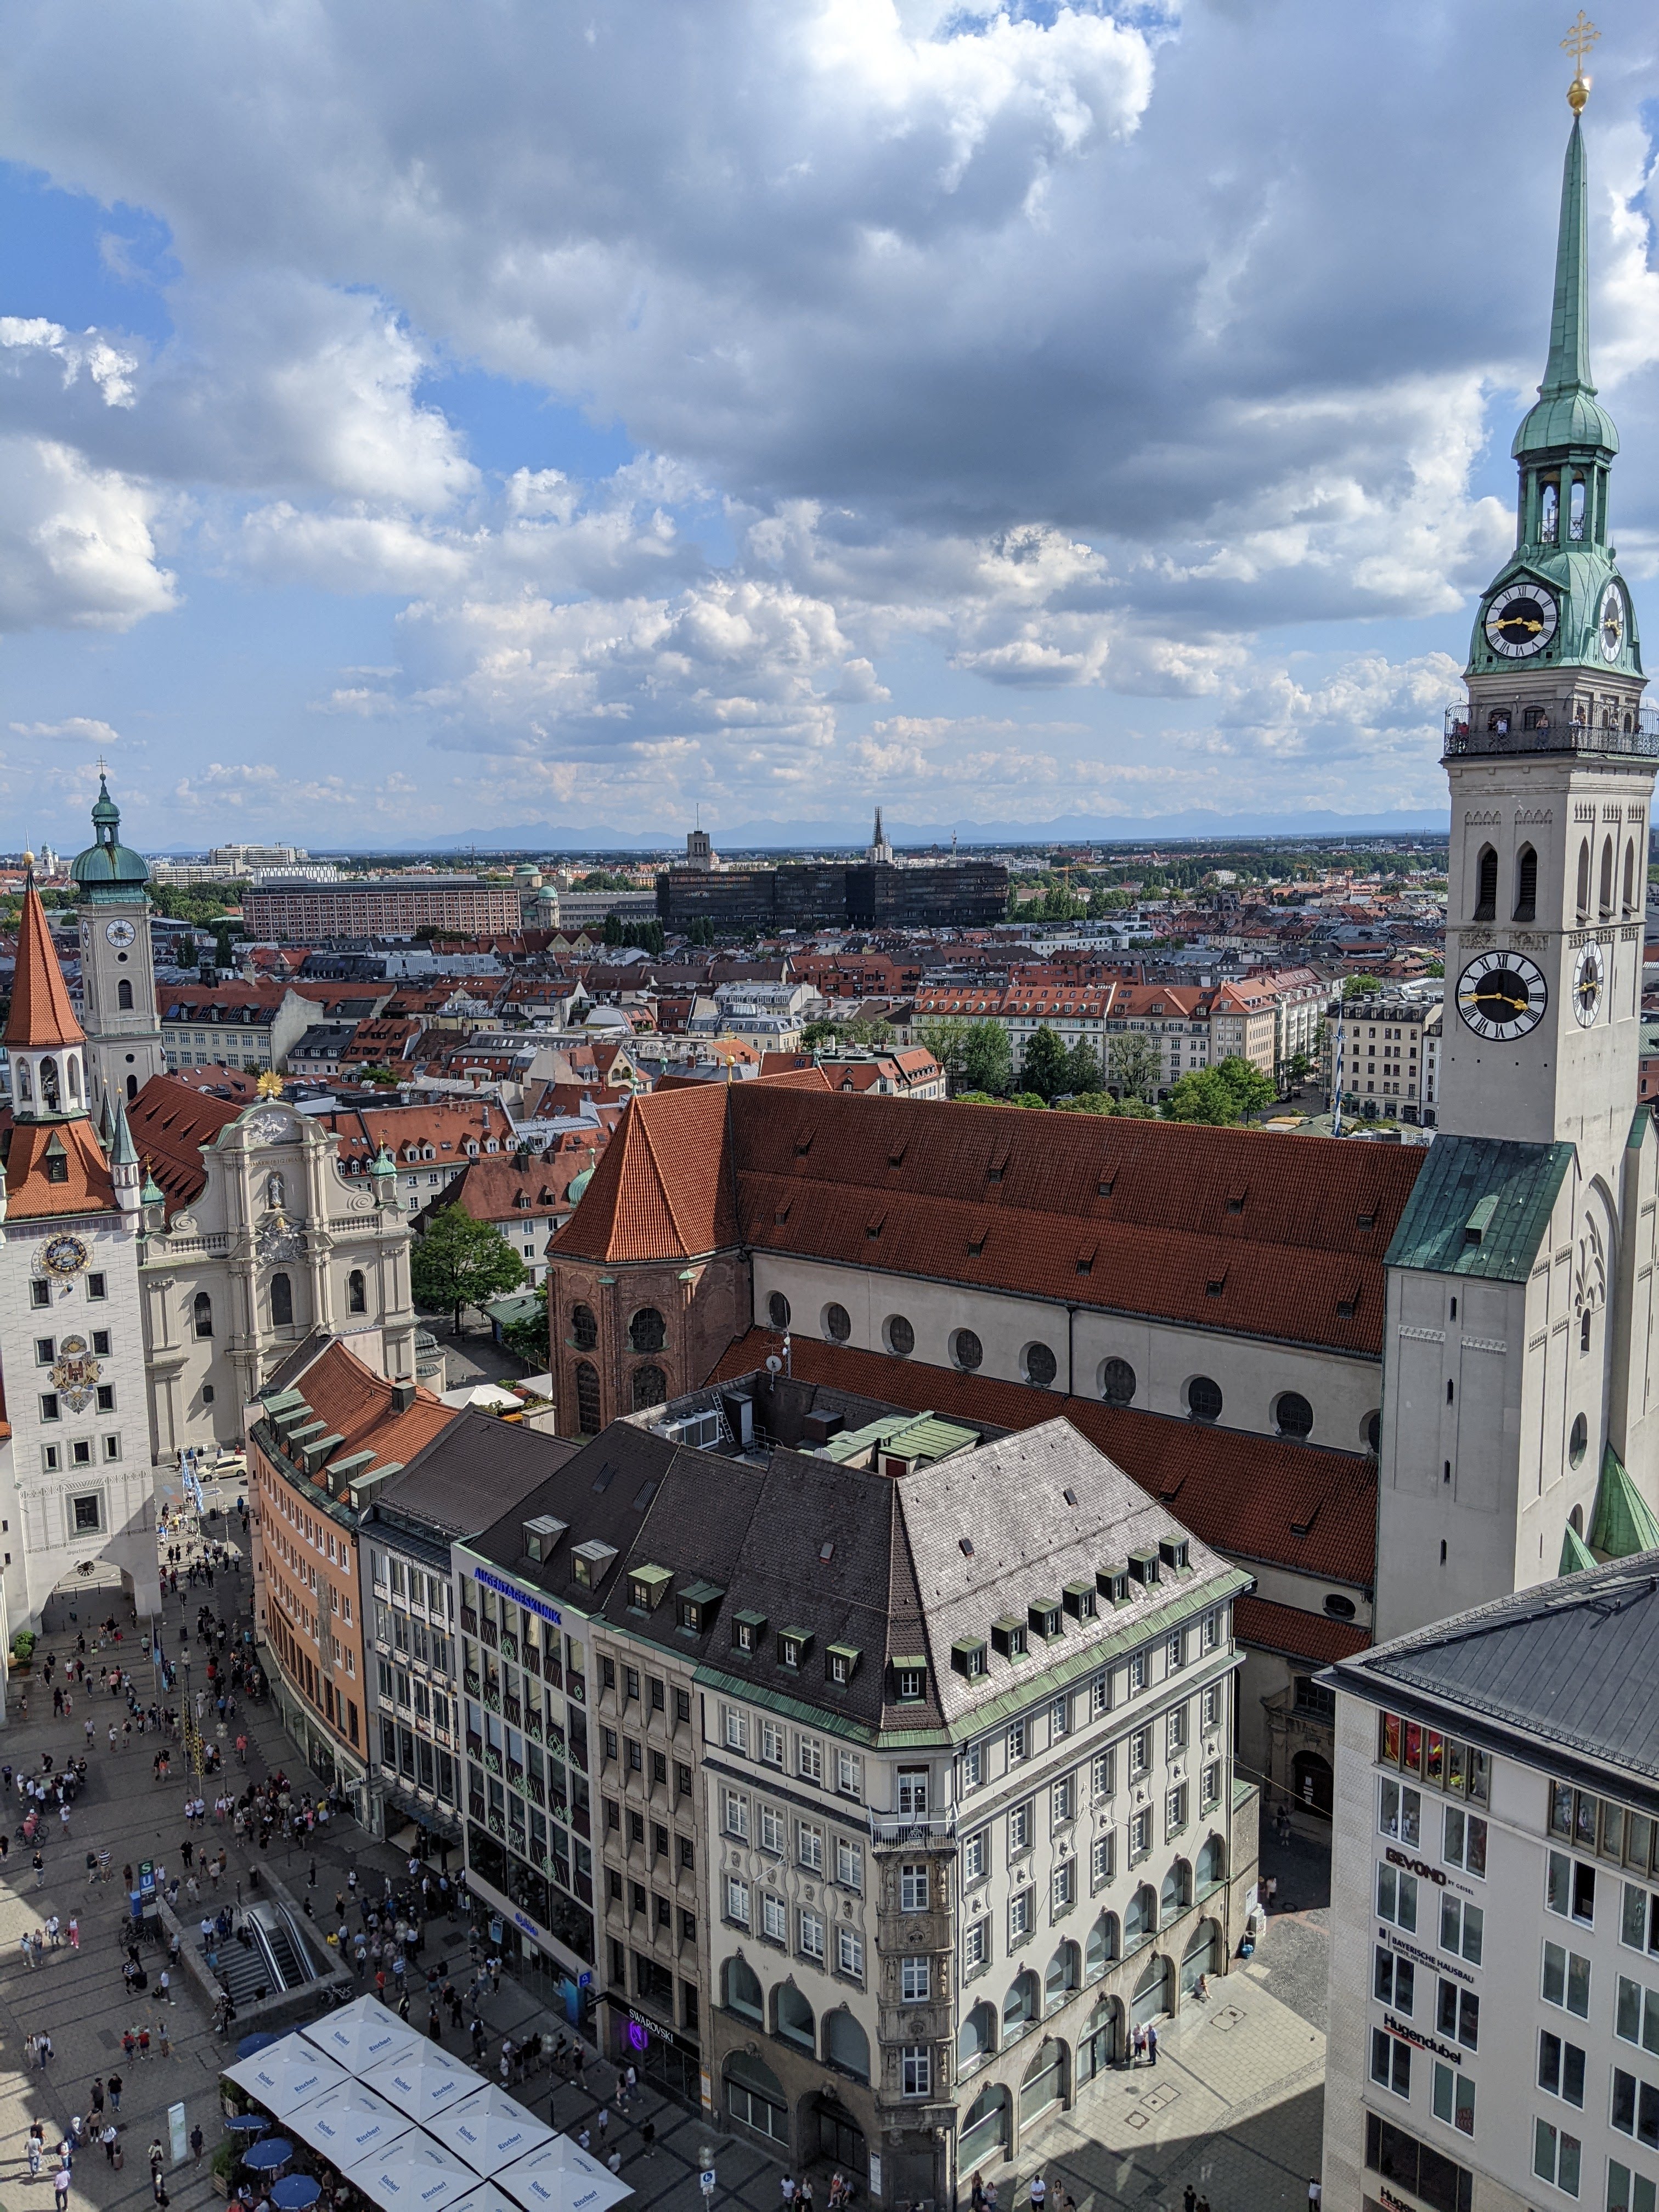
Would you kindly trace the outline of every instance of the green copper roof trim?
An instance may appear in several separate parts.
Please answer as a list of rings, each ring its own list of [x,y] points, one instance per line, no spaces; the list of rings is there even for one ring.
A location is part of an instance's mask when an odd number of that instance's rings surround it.
[[[1588,1541],[1590,1550],[1603,1560],[1621,1559],[1659,1549],[1659,1519],[1642,1496],[1610,1443],[1606,1446]]]
[[[1521,1283],[1528,1278],[1546,1232],[1552,1211],[1575,1154],[1570,1142],[1539,1145],[1443,1134],[1437,1135],[1390,1243],[1385,1263],[1388,1267]]]
[[[1565,1528],[1558,1577],[1564,1577],[1594,1567],[1598,1564],[1570,1522]]]
[[[1653,1118],[1650,1106],[1644,1103],[1636,1108],[1626,1141],[1626,1150],[1640,1151],[1647,1131],[1652,1125]],[[1640,1048],[1644,1052],[1650,1049],[1650,1031],[1659,1042],[1659,1024],[1643,1024]],[[1654,1048],[1659,1048],[1658,1041]]]
[[[1611,458],[1620,449],[1616,428],[1597,400],[1589,366],[1587,184],[1581,122],[1575,118],[1564,161],[1549,349],[1539,398],[1517,430],[1511,452],[1515,459],[1568,447],[1596,449]]]

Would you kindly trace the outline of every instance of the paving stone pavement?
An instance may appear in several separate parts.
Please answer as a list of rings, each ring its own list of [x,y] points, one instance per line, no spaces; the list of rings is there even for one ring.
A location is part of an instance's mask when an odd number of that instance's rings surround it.
[[[50,2212],[52,2160],[31,2180],[23,2148],[28,2124],[40,2117],[54,2147],[75,2112],[85,2112],[93,2077],[122,2073],[125,2170],[117,2174],[95,2147],[76,2154],[71,2211],[142,2212],[150,2198],[146,2150],[175,2100],[208,2138],[204,2161],[167,2174],[174,2212],[202,2212],[220,2203],[206,2163],[221,2136],[218,2072],[233,2055],[187,1986],[166,2012],[170,2054],[161,2057],[155,1990],[130,2001],[120,1981],[123,1863],[155,1856],[178,1869],[184,1784],[152,1782],[149,1735],[112,1755],[101,1732],[121,1706],[106,1695],[76,1695],[71,1719],[53,1723],[37,1666],[28,1719],[14,1718],[0,1736],[0,1756],[21,1770],[82,1751],[85,1717],[100,1720],[88,1787],[75,1807],[70,1839],[49,1849],[44,1885],[36,1890],[27,1856],[15,1841],[0,1867],[0,2212]],[[1023,2206],[1038,2165],[1083,2212],[1177,2212],[1188,2180],[1217,2212],[1273,2212],[1304,2204],[1307,2178],[1317,2171],[1323,2084],[1323,1912],[1288,1913],[1271,1924],[1255,1960],[1215,1980],[1211,1998],[1163,2034],[1158,2066],[1109,2074],[1042,2134],[1040,2158],[994,2172],[1004,2212]],[[779,2212],[782,2166],[756,2145],[724,2134],[644,2084],[625,2116],[616,2109],[614,2069],[590,2052],[584,2089],[543,2073],[517,2093],[557,2126],[575,2135],[605,2106],[639,2212],[704,2212],[697,2177],[706,2150],[720,2178],[712,2211]],[[399,1856],[342,1821],[315,1850],[316,1896],[331,1902],[352,1864],[362,1878],[401,1869]],[[566,2027],[507,1975],[481,2009],[493,2040]],[[305,1771],[268,1704],[244,1709],[252,1773]],[[249,1607],[246,1565],[238,1579],[217,1575],[214,1590],[185,1588],[165,1609],[170,1638],[208,1597],[228,1618]],[[447,1960],[459,1983],[483,1932],[482,1915],[433,1923],[424,1957]],[[80,1948],[49,1950],[38,1971],[26,1964],[19,1938],[53,1913],[79,1917]],[[298,1896],[306,1893],[314,1854],[273,1846],[268,1863]],[[144,2021],[152,2028],[152,2057],[123,2065],[119,2035]],[[81,1613],[118,1611],[126,1664],[143,1651],[125,1610],[101,1597]],[[46,2074],[27,2061],[25,2041],[45,2027],[56,2050]],[[88,1888],[85,1853],[109,1848],[114,1877]],[[233,1885],[249,1858],[225,1830]],[[73,1650],[73,1632],[43,1638],[40,1650]],[[828,2169],[814,2172],[818,2212],[827,2194]],[[448,2047],[471,2047],[446,2027]]]

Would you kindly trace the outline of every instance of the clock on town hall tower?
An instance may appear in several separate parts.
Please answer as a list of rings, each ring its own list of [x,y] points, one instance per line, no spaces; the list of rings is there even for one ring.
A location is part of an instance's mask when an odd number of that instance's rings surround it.
[[[80,941],[89,1098],[94,1109],[133,1100],[150,1077],[166,1071],[156,1000],[147,898],[148,866],[141,855],[118,841],[120,816],[100,767],[100,793],[91,811],[95,842],[76,858],[70,871],[79,893]]]
[[[1636,1092],[1649,824],[1659,731],[1640,702],[1645,686],[1634,609],[1610,535],[1610,480],[1619,439],[1590,375],[1588,307],[1588,197],[1582,114],[1589,87],[1580,74],[1568,94],[1574,115],[1564,168],[1548,355],[1542,384],[1512,443],[1517,472],[1516,549],[1480,599],[1465,672],[1469,702],[1448,711],[1444,755],[1452,794],[1441,1127],[1459,1134],[1577,1145],[1587,1171],[1611,1173],[1627,1136]]]

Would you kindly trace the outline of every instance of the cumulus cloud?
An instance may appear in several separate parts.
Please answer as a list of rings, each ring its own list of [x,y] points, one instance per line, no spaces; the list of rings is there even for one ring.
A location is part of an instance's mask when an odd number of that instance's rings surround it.
[[[93,465],[76,449],[58,441],[0,435],[0,630],[66,627],[119,630],[177,604],[176,579],[157,562],[153,531],[159,503],[155,492],[137,479]]]
[[[11,722],[10,730],[18,736],[38,740],[57,740],[95,746],[100,750],[119,743],[118,733],[107,721],[94,718],[72,717],[56,722]]]

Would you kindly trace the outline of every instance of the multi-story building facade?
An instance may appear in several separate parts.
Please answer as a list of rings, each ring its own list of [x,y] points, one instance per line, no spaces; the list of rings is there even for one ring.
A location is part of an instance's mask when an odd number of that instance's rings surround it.
[[[1436,1127],[1439,1053],[1443,1030],[1443,998],[1435,990],[1386,991],[1330,1000],[1327,1010],[1328,1056],[1333,1100],[1349,1118],[1397,1120],[1416,1127]]]
[[[1659,1554],[1650,1553],[1571,1575],[1549,1589],[1504,1599],[1345,1662],[1322,1679],[1335,1698],[1338,1773],[1331,1905],[1331,2021],[1325,2102],[1324,2201],[1334,2208],[1401,2205],[1437,2212],[1516,2212],[1577,2203],[1613,2212],[1646,2212],[1659,2191],[1659,1854],[1652,1727]]]
[[[144,1177],[118,1091],[102,1141],[88,1111],[91,1070],[40,897],[31,878],[25,890],[5,1042],[13,1083],[9,1123],[0,1134],[0,1358],[3,1358],[5,1427],[0,1443],[0,1534],[7,1617],[13,1628],[37,1627],[54,1589],[116,1575],[141,1615],[160,1607],[139,1273]]]
[[[160,1001],[159,1026],[164,1066],[228,1066],[252,1073],[280,1072],[287,1066],[289,1052],[311,1029],[319,1011],[312,1001],[283,984],[215,982],[167,985]]]
[[[268,876],[244,895],[243,916],[246,929],[256,939],[292,943],[410,933],[426,927],[470,936],[516,933],[521,925],[521,903],[518,890],[509,883],[492,884],[463,874],[404,877],[353,877],[324,884]]]
[[[532,1599],[543,1684],[550,1633],[588,1655],[581,1710],[591,1771],[600,2034],[730,2127],[799,2165],[823,2156],[854,2168],[877,2202],[945,2196],[1027,2148],[1120,2057],[1131,2025],[1177,2010],[1200,1975],[1224,1972],[1254,1881],[1255,1796],[1235,1790],[1232,1605],[1250,1579],[1212,1555],[1062,1420],[1013,1437],[759,1372],[614,1425],[456,1559],[477,1626],[481,1709],[470,1717],[469,1881],[547,1948],[529,1750],[509,1717],[532,1686],[509,1676]]]
[[[341,1340],[316,1336],[300,1346],[250,1404],[246,1432],[257,1635],[283,1724],[315,1775],[340,1789],[360,1820],[370,1815],[368,1649],[364,1634],[363,1573],[358,1550],[363,1510],[376,1491],[456,1416],[414,1380],[390,1382],[363,1362]]]

